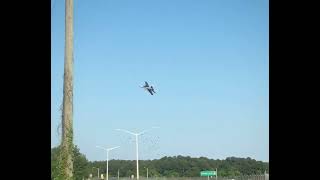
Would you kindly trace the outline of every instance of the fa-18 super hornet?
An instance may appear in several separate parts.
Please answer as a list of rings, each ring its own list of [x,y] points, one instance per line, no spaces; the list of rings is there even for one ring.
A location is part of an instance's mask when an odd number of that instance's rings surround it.
[[[143,88],[146,90],[148,90],[148,92],[152,95],[154,94],[152,93],[156,93],[154,90],[153,86],[149,86],[149,85],[145,80],[145,85],[140,87]]]

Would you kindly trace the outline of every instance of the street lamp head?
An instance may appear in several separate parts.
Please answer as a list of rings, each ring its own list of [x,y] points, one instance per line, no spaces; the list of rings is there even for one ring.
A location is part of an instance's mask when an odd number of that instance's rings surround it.
[[[121,147],[119,146],[115,146],[117,147],[109,148],[106,150],[108,151]]]
[[[125,132],[133,135],[137,135],[138,134],[124,129],[114,129],[116,130]]]
[[[96,148],[103,149],[104,150],[108,150],[105,148],[100,146],[96,146]]]

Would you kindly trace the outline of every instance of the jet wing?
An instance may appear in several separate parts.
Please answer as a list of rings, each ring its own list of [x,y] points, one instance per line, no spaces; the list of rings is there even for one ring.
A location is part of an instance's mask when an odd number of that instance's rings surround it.
[[[153,93],[157,93],[154,91],[154,89],[151,85],[151,89]]]
[[[152,96],[153,94],[151,89],[147,89]]]

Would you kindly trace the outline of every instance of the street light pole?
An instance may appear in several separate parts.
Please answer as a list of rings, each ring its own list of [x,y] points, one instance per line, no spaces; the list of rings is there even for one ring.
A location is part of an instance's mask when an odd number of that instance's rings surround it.
[[[106,176],[106,180],[108,180],[108,167],[109,155],[109,151],[107,149],[107,165]]]
[[[139,171],[138,156],[138,134],[135,134],[136,140],[136,169],[137,179],[139,179]]]
[[[147,180],[148,178],[148,168],[146,168],[147,170]]]
[[[106,176],[106,180],[108,180],[108,167],[109,155],[109,151],[113,150],[114,149],[121,147],[119,146],[118,146],[110,148],[106,148],[98,146],[95,147],[105,150],[107,153],[107,165]]]
[[[99,177],[99,168],[94,167],[91,169],[96,168],[98,171],[98,179]]]
[[[139,133],[134,133],[124,129],[116,129],[116,130],[125,132],[127,133],[135,136],[136,144],[136,171],[137,179],[139,179],[139,171],[138,156],[138,136],[143,134],[147,132],[148,131],[149,131],[154,128],[159,128],[157,127],[152,127],[151,129],[145,130]]]
[[[216,170],[216,180],[217,180],[218,176],[217,167]]]

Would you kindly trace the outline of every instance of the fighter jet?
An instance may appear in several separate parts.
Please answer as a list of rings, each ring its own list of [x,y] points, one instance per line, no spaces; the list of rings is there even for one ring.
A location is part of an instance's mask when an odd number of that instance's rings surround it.
[[[146,90],[148,90],[148,92],[152,95],[154,94],[152,93],[156,93],[154,90],[153,86],[149,86],[149,85],[145,80],[145,85],[140,87],[143,88]]]

